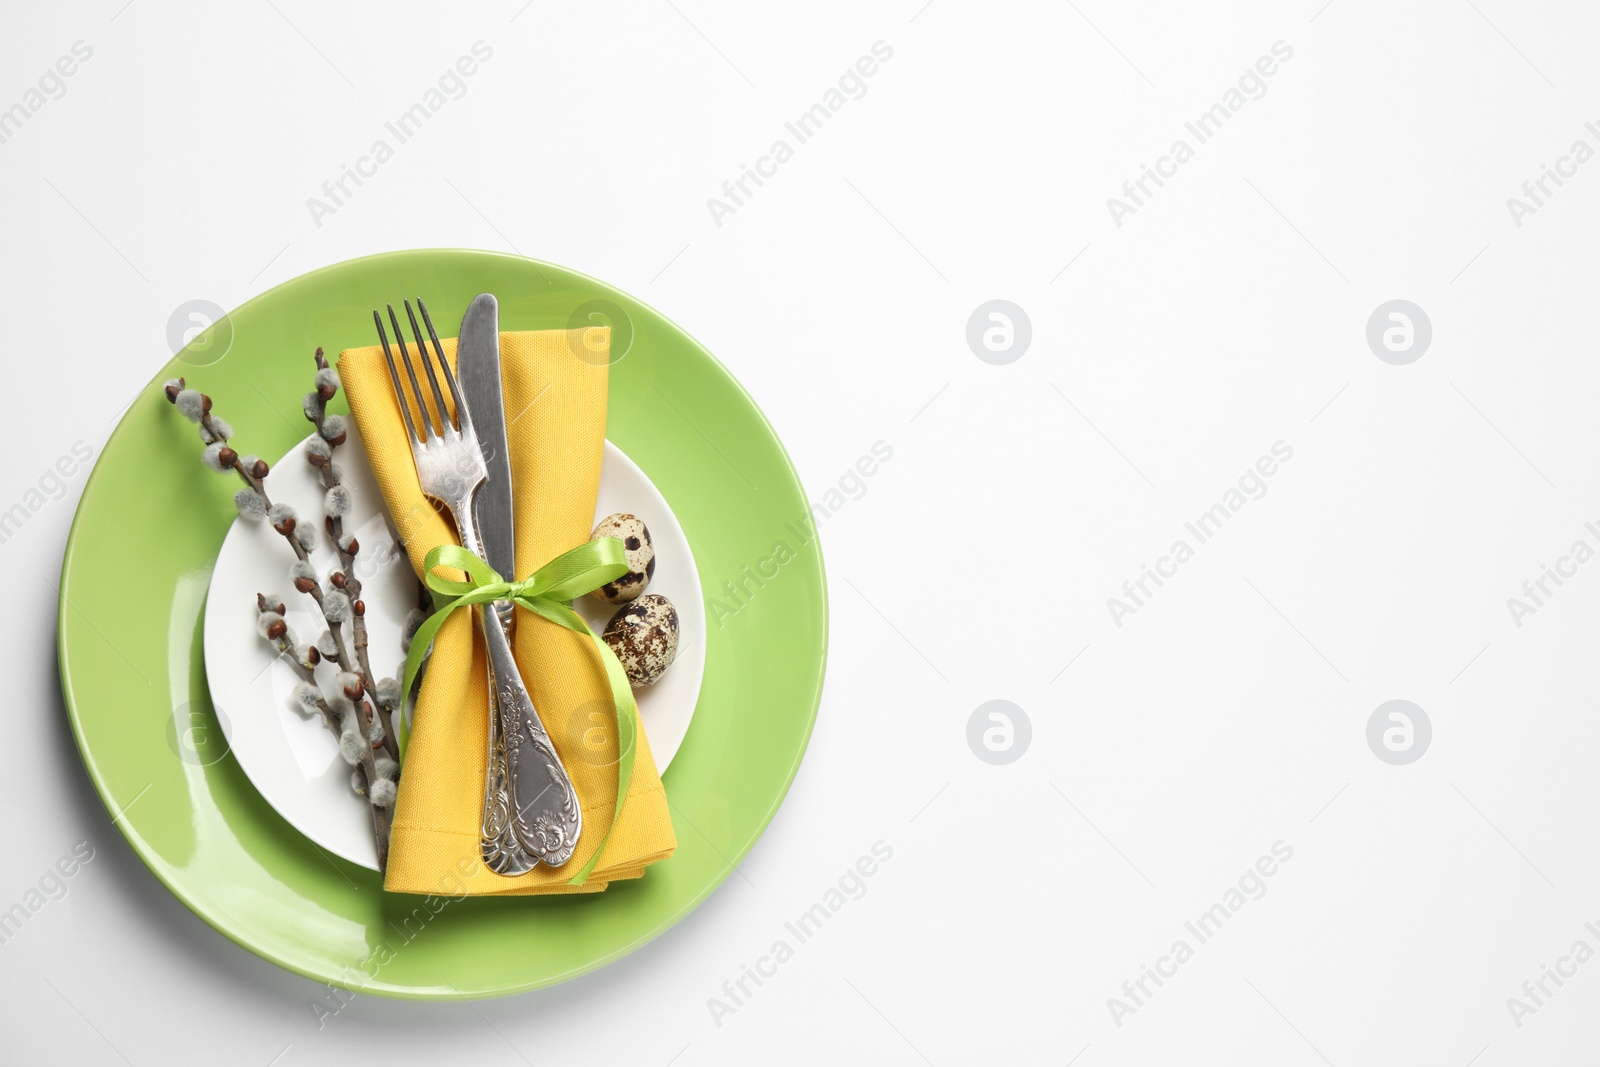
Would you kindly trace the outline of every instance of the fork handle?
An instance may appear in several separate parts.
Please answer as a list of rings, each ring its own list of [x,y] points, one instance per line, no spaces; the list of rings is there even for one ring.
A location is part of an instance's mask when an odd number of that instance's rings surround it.
[[[480,849],[484,864],[498,874],[509,877],[525,873],[536,867],[539,861],[525,850],[516,836],[511,815],[514,809],[508,777],[506,756],[501,729],[494,670],[492,666],[488,672],[490,699],[487,710],[488,734],[485,786],[480,835]]]
[[[496,601],[478,606],[488,654],[489,738],[480,846],[486,865],[506,877],[525,873],[541,862],[557,867],[570,859],[581,831],[581,811],[570,779],[530,698],[511,650],[507,631],[513,614],[510,603]],[[452,513],[463,547],[481,557],[485,553],[470,500]]]
[[[511,825],[516,838],[529,855],[556,868],[571,858],[581,832],[582,817],[575,790],[526,689],[511,650],[504,623],[492,604],[483,604],[481,612],[489,658],[491,684],[509,788]]]

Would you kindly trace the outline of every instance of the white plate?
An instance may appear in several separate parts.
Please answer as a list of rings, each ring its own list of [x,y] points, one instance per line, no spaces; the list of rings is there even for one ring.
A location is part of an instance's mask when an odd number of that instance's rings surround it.
[[[301,642],[312,640],[326,627],[312,600],[294,592],[287,573],[293,558],[281,537],[265,524],[236,520],[223,542],[209,586],[204,621],[204,656],[212,700],[235,757],[260,793],[286,820],[325,850],[375,870],[376,854],[364,800],[353,793],[333,736],[321,721],[288,708],[288,696],[298,677],[255,630],[257,592],[278,593],[288,606],[287,620]],[[704,668],[706,621],[698,573],[683,529],[657,488],[628,457],[607,440],[595,519],[621,510],[638,515],[650,529],[657,556],[656,571],[648,590],[671,599],[680,619],[679,656],[660,681],[635,693],[658,770],[664,772],[684,739],[698,699]],[[352,421],[347,441],[336,454],[354,498],[353,530],[361,546],[356,562],[362,581],[373,671],[379,676],[400,676],[403,663],[400,638],[404,617],[417,601],[416,581],[408,562],[397,552],[383,502]],[[299,445],[275,464],[267,486],[275,502],[288,503],[320,528],[322,493]],[[596,633],[603,629],[614,609],[585,597],[574,605]],[[321,536],[311,560],[321,575],[338,565],[332,546]],[[319,665],[319,680],[331,680],[331,666]]]

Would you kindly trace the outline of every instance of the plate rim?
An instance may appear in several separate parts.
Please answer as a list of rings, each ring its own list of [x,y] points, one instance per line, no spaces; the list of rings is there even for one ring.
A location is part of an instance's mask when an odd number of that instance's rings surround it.
[[[507,982],[471,993],[445,993],[427,989],[351,983],[340,976],[317,973],[216,920],[162,870],[164,865],[116,807],[106,779],[86,740],[69,669],[67,618],[73,608],[68,597],[69,572],[76,549],[85,500],[96,484],[105,459],[118,437],[127,432],[128,414],[125,410],[97,454],[79,497],[65,541],[57,591],[56,657],[63,704],[79,754],[97,795],[123,837],[145,868],[195,915],[243,949],[286,970],[313,981],[372,996],[425,1001],[498,998],[554,986],[592,972],[630,954],[670,930],[724,884],[765,833],[788,794],[809,749],[824,689],[831,630],[826,565],[820,528],[814,528],[816,573],[819,598],[821,644],[814,670],[814,685],[801,741],[770,807],[758,816],[758,828],[717,875],[709,879],[677,909],[636,938],[604,954],[542,980]],[[339,261],[290,277],[228,309],[228,316],[281,290],[357,264],[436,254],[479,256],[553,268],[646,308],[694,346],[743,398],[771,436],[785,468],[804,497],[804,487],[786,446],[764,411],[736,376],[690,332],[648,302],[582,271],[553,262],[501,251],[452,246],[388,250]],[[144,391],[163,380],[184,350],[180,349],[145,383]]]

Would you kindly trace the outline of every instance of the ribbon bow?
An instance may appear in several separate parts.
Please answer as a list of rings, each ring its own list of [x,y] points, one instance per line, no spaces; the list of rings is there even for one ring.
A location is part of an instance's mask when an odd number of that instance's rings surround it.
[[[624,574],[628,569],[622,540],[602,537],[562,554],[520,581],[508,581],[477,555],[458,545],[446,544],[435,547],[426,555],[423,570],[425,585],[436,594],[436,609],[415,633],[406,658],[402,693],[409,694],[417,672],[439,628],[455,609],[506,600],[552,622],[589,637],[597,649],[610,688],[616,719],[619,752],[617,790],[612,822],[594,855],[568,884],[582,885],[595,867],[620,816],[632,777],[636,749],[637,709],[626,674],[613,652],[570,606],[570,601]],[[403,757],[408,735],[402,714],[396,720],[397,744]],[[437,567],[452,567],[467,574],[466,580],[449,579],[434,573]]]

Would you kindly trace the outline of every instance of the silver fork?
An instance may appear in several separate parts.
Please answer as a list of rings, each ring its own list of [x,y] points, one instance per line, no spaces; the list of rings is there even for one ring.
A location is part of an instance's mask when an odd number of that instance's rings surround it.
[[[581,810],[571,783],[519,675],[502,619],[492,604],[483,604],[479,613],[489,654],[490,707],[488,769],[479,844],[485,864],[498,873],[512,876],[531,869],[539,862],[558,867],[571,857],[581,831]],[[404,304],[435,405],[431,412],[392,305],[386,306],[418,416],[414,419],[380,313],[374,310],[374,318],[411,443],[420,489],[450,511],[464,548],[482,557],[484,549],[473,517],[472,498],[487,478],[487,469],[466,404],[421,298],[417,302],[433,346],[430,354],[408,300]],[[447,406],[434,365],[448,386],[453,408]]]

